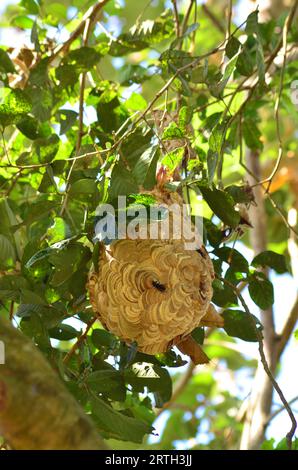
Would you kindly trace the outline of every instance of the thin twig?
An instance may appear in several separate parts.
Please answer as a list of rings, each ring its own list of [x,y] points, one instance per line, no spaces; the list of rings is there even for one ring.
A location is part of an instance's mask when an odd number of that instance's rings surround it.
[[[231,32],[232,10],[233,12],[233,0],[228,0],[227,15],[227,23],[225,41],[225,48],[230,38]],[[224,64],[225,52],[224,52],[222,56],[221,67],[222,69],[223,64]]]
[[[292,440],[295,433],[297,427],[297,423],[294,415],[289,404],[286,399],[283,393],[273,375],[270,369],[265,355],[262,335],[255,322],[255,320],[248,307],[241,293],[238,288],[234,284],[223,278],[219,277],[220,280],[233,289],[240,301],[245,311],[248,315],[257,337],[259,348],[260,359],[264,369],[272,385],[279,397],[284,407],[288,414],[291,421],[291,427],[290,431],[286,434],[286,438],[289,449],[291,449],[292,445]]]
[[[109,0],[101,0],[89,8],[83,17],[82,20],[75,30],[72,32],[68,40],[63,43],[55,48],[52,54],[49,58],[49,63],[53,62],[59,55],[67,53],[70,47],[74,40],[78,38],[85,29],[86,24],[91,18],[91,20],[96,17],[103,7],[107,4]]]
[[[279,408],[274,412],[272,414],[269,418],[266,424],[268,426],[269,423],[279,414],[286,409],[284,408],[286,407],[282,406]],[[287,403],[290,405],[291,405],[297,401],[298,400],[298,396],[296,396]]]
[[[176,33],[176,37],[179,38],[180,36],[180,31],[179,16],[178,11],[177,4],[176,0],[171,0],[173,5],[174,17],[175,27]]]
[[[88,334],[88,333],[94,324],[97,319],[98,318],[94,317],[87,323],[87,326],[84,332],[78,339],[74,345],[72,347],[69,352],[65,355],[63,359],[63,363],[66,365],[79,347],[85,341]]]
[[[208,7],[206,4],[202,4],[202,9],[206,15],[211,21],[214,25],[220,32],[224,34],[225,33],[225,29],[222,23],[221,22],[213,13]]]
[[[184,17],[181,29],[181,34],[182,36],[185,32],[187,28],[187,26],[191,12],[193,6],[195,2],[195,0],[190,0],[190,2],[187,10],[184,16]]]
[[[280,166],[281,161],[283,156],[283,146],[281,133],[280,126],[279,112],[280,108],[280,103],[283,90],[285,72],[287,57],[287,41],[290,24],[290,14],[286,19],[283,29],[282,40],[283,56],[283,60],[280,75],[279,89],[275,104],[274,111],[274,115],[276,123],[276,131],[278,142],[279,147],[278,152],[278,157],[275,165],[270,176],[263,181],[264,183],[268,182],[267,192],[269,192],[271,184]],[[297,0],[293,10],[295,14],[295,12],[298,4],[298,0]]]

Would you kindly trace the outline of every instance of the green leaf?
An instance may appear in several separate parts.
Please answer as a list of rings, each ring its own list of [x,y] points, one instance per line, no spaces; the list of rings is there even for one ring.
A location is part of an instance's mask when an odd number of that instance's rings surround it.
[[[185,147],[178,147],[173,150],[165,155],[161,163],[171,171],[169,172],[173,172],[181,162],[183,158],[185,150]]]
[[[87,385],[89,386],[91,390],[97,393],[105,393],[118,388],[122,388],[124,392],[125,397],[125,387],[123,377],[119,371],[114,369],[112,370],[101,370],[93,372],[87,376],[86,381]]]
[[[38,191],[41,193],[53,193],[58,190],[57,189],[56,183],[54,177],[53,171],[51,166],[47,166],[43,175],[40,185],[39,184]]]
[[[92,333],[91,338],[92,342],[96,348],[100,349],[103,347],[113,348],[115,344],[117,341],[114,335],[107,331],[102,329],[94,329]]]
[[[247,261],[244,257],[243,255],[233,248],[225,247],[220,247],[222,248],[217,248],[214,250],[214,254],[220,258],[222,260],[228,263],[234,272],[248,273],[249,269],[249,265]]]
[[[257,33],[259,32],[258,17],[258,10],[256,10],[249,14],[246,21],[246,26],[245,31],[248,35],[250,34]]]
[[[228,58],[230,59],[237,54],[241,45],[240,41],[234,36],[232,36],[228,41],[226,47],[225,52]]]
[[[76,69],[74,65],[69,64],[65,63],[67,64],[62,64],[58,67],[56,68],[55,72],[56,78],[59,82],[61,87],[65,88],[66,87],[73,87],[77,82],[79,78],[79,73]]]
[[[189,125],[191,121],[193,113],[192,109],[188,106],[182,106],[179,112],[178,119],[178,124],[179,128],[183,130],[184,133],[186,130],[187,125]]]
[[[49,336],[52,338],[57,339],[61,341],[67,341],[78,337],[79,333],[75,328],[70,325],[61,323],[60,325],[56,327],[49,330]]]
[[[11,238],[11,228],[12,226],[17,224],[19,222],[18,221],[11,207],[13,207],[11,201],[10,202],[8,198],[0,198],[0,233],[7,236],[9,238]]]
[[[121,56],[129,53],[138,51],[148,47],[148,46],[162,41],[174,35],[174,25],[168,9],[166,12],[154,21],[152,20],[146,20],[142,22],[136,22],[129,32],[130,33],[123,33],[118,36],[117,41],[113,41],[111,44],[109,54],[113,56]]]
[[[204,199],[215,214],[228,226],[234,228],[238,225],[240,221],[240,217],[239,213],[235,210],[233,206],[234,202],[232,198],[225,192],[221,190],[215,189],[211,189],[204,187],[200,185],[199,188],[201,192]]]
[[[45,215],[49,216],[49,215],[53,209],[57,206],[57,201],[47,200],[43,198],[40,198],[40,200],[37,198],[34,203],[28,206],[27,207],[25,219],[24,218],[24,223],[28,226],[30,226],[33,221],[36,221],[41,219]]]
[[[258,11],[256,10],[249,15],[247,19],[246,28],[246,33],[249,35],[255,35],[256,39],[256,60],[259,77],[261,86],[265,84],[265,68],[264,55],[261,36],[261,32],[260,25],[258,22]]]
[[[268,440],[266,440],[264,441],[261,446],[261,450],[274,450],[275,440],[276,439],[272,438]]]
[[[109,192],[110,200],[116,199],[120,195],[127,195],[138,192],[138,185],[131,171],[128,170],[120,160],[115,166],[112,172],[111,177]]]
[[[38,156],[40,162],[43,163],[48,163],[52,161],[55,157],[59,149],[60,144],[60,140],[58,136],[56,134],[52,134],[49,138],[45,139],[41,139],[35,140],[34,145],[34,147]]]
[[[6,51],[4,51],[1,47],[0,49],[0,72],[9,73],[13,73],[15,72],[15,68],[14,65]]]
[[[221,122],[216,124],[213,128],[208,141],[209,147],[207,155],[207,163],[209,182],[212,182],[214,177],[219,158],[222,153],[222,148],[225,137],[226,130],[226,126],[224,122]],[[220,117],[220,113],[215,113],[212,117],[212,123],[217,121]],[[206,122],[207,126],[211,124],[208,119]]]
[[[134,83],[141,83],[145,81],[145,80],[149,78],[147,69],[139,65],[129,64],[126,63],[125,66],[120,69],[119,74],[119,80],[121,84],[122,85],[126,86],[131,85]]]
[[[150,144],[153,134],[151,130],[147,131],[144,133],[141,129],[137,128],[124,140],[121,146],[121,152],[124,156],[129,165],[132,170],[133,168],[142,154],[151,146]]]
[[[45,301],[40,295],[36,293],[31,290],[27,289],[22,289],[20,301],[22,304],[41,305],[45,305],[46,302]]]
[[[22,119],[18,122],[17,127],[25,136],[32,140],[34,140],[40,137],[39,132],[39,125],[38,120],[34,117],[28,115]]]
[[[76,121],[78,116],[77,112],[71,110],[63,109],[64,110],[60,110],[57,112],[58,118],[60,122],[60,135],[64,134],[74,125]]]
[[[53,99],[53,93],[51,89],[45,87],[43,88],[35,86],[28,90],[28,94],[30,94],[30,98],[32,102],[32,113],[36,118],[42,122],[46,121],[50,119],[54,104]]]
[[[238,302],[237,296],[232,288],[229,286],[220,282],[216,282],[217,280],[216,279],[213,283],[213,293],[212,302],[217,305],[223,308],[225,308],[231,306],[237,306]]]
[[[126,441],[141,443],[145,434],[151,433],[152,427],[144,422],[115,410],[101,399],[96,397],[92,397],[91,401],[92,413],[95,420],[101,430],[107,433],[109,437]]]
[[[258,341],[258,337],[256,331],[257,328],[261,332],[260,321],[254,316],[243,311],[239,310],[225,310],[222,315],[224,319],[224,329],[229,336],[237,337],[245,341],[252,342]]]
[[[30,85],[33,85],[44,88],[45,86],[49,81],[48,69],[49,67],[49,58],[44,58],[39,61],[36,65],[30,72],[29,81]],[[34,87],[31,92],[36,93],[36,89]]]
[[[202,345],[204,342],[205,335],[205,331],[203,327],[197,327],[192,331],[191,335],[195,340],[198,344]]]
[[[46,326],[44,322],[40,316],[37,312],[32,311],[30,318],[23,318],[20,324],[20,329],[28,336],[34,341],[41,350],[48,351],[51,346],[50,340]]]
[[[37,21],[35,21],[32,27],[31,32],[30,39],[32,43],[33,43],[36,50],[36,52],[40,53],[41,51],[39,39],[38,32],[38,28]]]
[[[55,269],[51,281],[51,285],[55,287],[59,286],[68,280],[78,269],[82,260],[88,251],[86,247],[79,243],[71,243],[64,248],[60,250],[52,250],[49,256],[49,262],[55,266]]]
[[[175,122],[172,122],[164,129],[162,137],[163,140],[180,139],[184,137],[184,135],[183,131],[179,128]]]
[[[242,50],[238,57],[236,68],[239,73],[244,76],[249,76],[253,73],[254,67],[254,65],[248,48],[244,45]]]
[[[257,267],[269,267],[275,270],[278,274],[282,274],[287,272],[289,271],[287,265],[285,256],[279,254],[269,250],[267,250],[257,255],[253,260],[251,264],[252,266]]]
[[[70,231],[68,226],[64,219],[59,217],[55,217],[53,223],[53,224],[47,231],[47,237],[49,241],[51,244],[56,243],[69,237],[71,236]]]
[[[211,150],[209,147],[207,154],[207,162],[208,176],[209,182],[212,182],[214,178],[217,166],[218,165],[219,155],[217,151]]]
[[[239,56],[239,52],[237,52],[226,64],[224,72],[222,77],[220,81],[215,85],[211,87],[212,92],[214,96],[219,97],[222,93],[224,89],[228,82],[228,81],[235,69],[237,61]]]
[[[232,185],[225,188],[225,191],[232,196],[233,200],[237,203],[248,203],[252,202],[254,197],[251,188],[248,186],[242,186]]]
[[[26,9],[29,14],[33,15],[37,15],[39,12],[39,8],[38,1],[34,0],[21,0],[20,5]]]
[[[67,18],[67,7],[64,5],[60,3],[56,2],[52,3],[48,2],[45,5],[45,10],[47,15],[47,19],[46,21],[50,24],[54,26],[58,25],[59,21],[64,20]]]
[[[19,301],[20,296],[23,289],[30,288],[28,281],[24,277],[15,275],[7,275],[0,278],[0,299]]]
[[[255,277],[249,282],[248,290],[251,297],[255,304],[259,306],[263,310],[265,310],[272,306],[274,302],[274,291],[272,283],[268,279],[264,279]]]
[[[187,362],[188,361],[182,359],[180,355],[175,353],[174,350],[171,349],[167,351],[168,352],[158,354],[155,356],[162,365],[169,367],[180,367],[186,364]],[[150,361],[150,357],[149,355],[149,359]]]
[[[260,84],[263,85],[265,84],[265,67],[264,54],[262,44],[260,38],[257,43],[256,50],[256,60]]]
[[[14,264],[16,258],[15,251],[15,250],[10,240],[4,235],[0,234],[0,266],[3,268],[12,267]]]
[[[95,202],[98,200],[99,194],[96,181],[88,178],[80,179],[71,184],[69,191],[69,195],[71,198],[79,200],[85,202],[91,202],[91,201]]]
[[[34,21],[28,16],[22,15],[18,15],[20,16],[15,16],[11,21],[12,26],[22,29],[30,29],[33,27],[34,23]]]
[[[68,54],[67,58],[67,62],[75,66],[76,71],[80,73],[82,72],[86,72],[92,68],[100,60],[101,56],[95,49],[91,47],[84,46],[80,48],[72,51]]]
[[[64,305],[57,303],[54,304],[57,306],[49,305],[34,305],[33,307],[38,311],[40,311],[40,315],[47,329],[53,328],[60,324],[65,317],[66,315]]]
[[[156,145],[155,145],[144,151],[142,155],[141,155],[134,168],[132,174],[134,178],[138,185],[143,185],[146,179],[150,178],[150,171],[152,174],[152,163],[157,152],[158,148]],[[155,177],[155,170],[153,176]]]
[[[286,437],[285,439],[284,437],[282,440],[278,442],[274,450],[289,450],[289,449]],[[292,450],[297,451],[298,449],[298,438],[294,438],[294,439],[292,443]]]
[[[132,110],[135,111],[140,111],[146,109],[147,105],[147,103],[145,99],[140,94],[133,92],[130,97],[126,100],[125,104],[127,108]]]

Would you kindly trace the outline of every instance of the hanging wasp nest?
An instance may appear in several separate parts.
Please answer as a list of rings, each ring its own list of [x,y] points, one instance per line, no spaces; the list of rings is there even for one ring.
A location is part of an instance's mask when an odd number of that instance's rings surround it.
[[[114,241],[108,246],[102,246],[99,258],[99,264],[91,274],[88,285],[91,303],[103,326],[128,343],[137,342],[139,351],[149,354],[163,353],[176,344],[182,352],[189,354],[195,363],[209,362],[207,357],[189,334],[199,325],[216,326],[223,326],[222,317],[218,315],[210,303],[212,296],[212,282],[214,278],[213,266],[208,254],[200,241],[197,231],[193,232],[198,250],[186,249],[185,242],[190,239],[190,233],[184,231],[179,239],[175,239],[174,228],[175,211],[168,211],[169,223],[169,239],[127,239]],[[183,200],[178,194],[156,187],[150,194],[161,207],[176,204],[176,212],[182,208]],[[194,230],[194,225],[188,228]],[[151,220],[148,229],[150,231]]]

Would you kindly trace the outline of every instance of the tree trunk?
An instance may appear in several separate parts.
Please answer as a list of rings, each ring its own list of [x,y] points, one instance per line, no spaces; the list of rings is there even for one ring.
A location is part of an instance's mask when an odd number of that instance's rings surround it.
[[[105,444],[95,429],[91,421],[62,383],[55,372],[31,341],[4,319],[0,317],[0,340],[4,346],[5,360],[3,365],[0,364],[0,433],[13,449],[39,450],[54,449],[64,450],[105,449]]]

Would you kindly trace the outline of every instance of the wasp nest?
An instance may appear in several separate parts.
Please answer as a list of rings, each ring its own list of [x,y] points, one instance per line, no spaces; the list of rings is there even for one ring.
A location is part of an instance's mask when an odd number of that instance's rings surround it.
[[[213,265],[204,247],[200,244],[197,250],[185,250],[185,234],[179,239],[129,239],[114,241],[108,246],[102,248],[99,259],[98,273],[94,271],[90,276],[89,283],[90,299],[94,310],[105,327],[127,343],[136,342],[140,351],[149,354],[165,353],[172,345],[177,345],[182,352],[189,354],[196,363],[208,362],[208,358],[189,335],[198,325],[222,326],[222,317],[218,315],[210,304],[212,296],[212,281],[214,277]],[[160,204],[178,203],[181,207],[182,199],[178,194],[156,188],[151,193]],[[170,216],[170,232],[172,229],[172,216]]]

